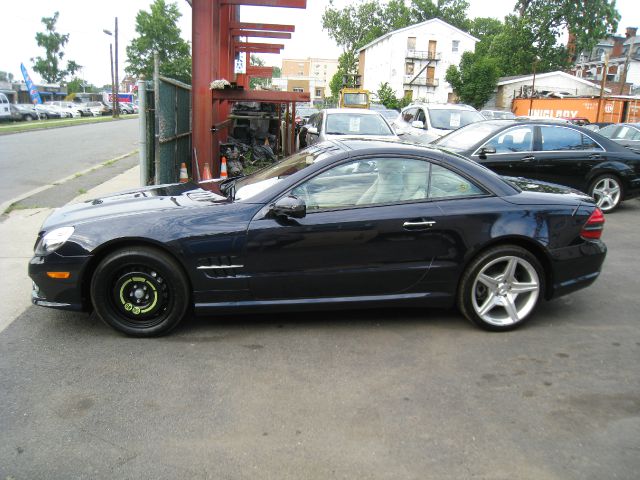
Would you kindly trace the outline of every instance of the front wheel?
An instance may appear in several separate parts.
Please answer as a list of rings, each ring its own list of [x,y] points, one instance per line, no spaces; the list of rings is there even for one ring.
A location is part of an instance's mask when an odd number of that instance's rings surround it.
[[[481,254],[470,264],[463,275],[458,295],[458,306],[465,317],[481,328],[494,331],[506,331],[520,326],[531,316],[544,292],[544,274],[539,261],[529,252],[521,247],[509,245],[496,247]]]
[[[190,302],[190,289],[188,280],[180,264],[173,258],[161,250],[148,247],[132,247],[115,251],[103,259],[94,272],[91,283],[91,298],[95,311],[102,320],[115,329],[128,335],[139,337],[148,337],[166,334],[178,325],[185,315]]]
[[[609,174],[605,174],[598,177],[590,184],[589,191],[589,195],[594,198],[598,207],[604,212],[610,212],[616,209],[622,201],[623,195],[622,196],[623,190],[620,180],[615,175]]]

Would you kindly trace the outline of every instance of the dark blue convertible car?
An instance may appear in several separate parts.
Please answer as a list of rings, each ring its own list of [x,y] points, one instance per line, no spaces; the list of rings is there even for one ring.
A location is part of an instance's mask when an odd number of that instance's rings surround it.
[[[139,337],[166,334],[194,309],[197,314],[386,306],[458,307],[464,316],[482,328],[501,331],[517,327],[531,316],[538,302],[586,287],[598,277],[607,249],[600,239],[605,218],[590,197],[568,188],[516,178],[503,178],[475,162],[432,148],[381,141],[346,139],[318,144],[249,176],[216,183],[217,194],[190,183],[142,188],[60,208],[43,223],[28,270],[33,281],[33,303],[43,306],[76,310],[95,310],[103,320],[121,332]]]

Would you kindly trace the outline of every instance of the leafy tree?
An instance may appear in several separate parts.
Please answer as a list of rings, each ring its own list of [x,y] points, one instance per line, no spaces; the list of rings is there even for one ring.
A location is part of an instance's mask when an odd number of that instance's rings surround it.
[[[551,2],[547,0],[518,0],[514,9],[518,12],[518,17],[525,20],[532,30],[534,41],[543,44],[549,42],[551,38],[558,39],[565,29],[575,34],[578,51],[593,47],[599,39],[603,38],[609,33],[615,32],[620,19],[620,15],[615,6],[615,0],[557,0]]]
[[[62,34],[56,31],[56,24],[60,13],[56,11],[52,17],[42,17],[41,21],[45,26],[45,32],[40,32],[36,33],[36,41],[38,46],[45,48],[45,58],[41,57],[31,58],[34,71],[40,74],[44,81],[48,83],[58,83],[65,79],[68,75],[72,75],[82,67],[72,60],[67,61],[66,68],[63,69],[61,65],[63,61],[64,55],[63,49],[68,42],[69,38],[69,34]]]
[[[488,100],[491,96],[495,88],[500,72],[498,64],[496,60],[490,57],[481,56],[476,53],[469,52],[465,52],[462,57],[459,70],[455,65],[451,65],[447,70],[445,79],[452,87],[454,92],[463,103],[469,104],[478,109],[482,107]]]
[[[96,87],[93,85],[88,83],[83,79],[75,77],[67,83],[67,91],[69,95],[74,94],[80,92],[87,92],[91,93],[96,91]]]
[[[128,66],[124,69],[129,75],[151,79],[153,74],[153,61],[154,52],[158,52],[160,73],[165,76],[189,83],[191,82],[191,56],[189,44],[181,38],[177,22],[181,15],[176,3],[168,3],[164,0],[155,0],[150,7],[150,12],[140,10],[136,16],[136,31],[139,36],[131,41],[126,49]]]
[[[408,105],[411,101],[409,97],[397,98],[394,90],[390,86],[387,81],[380,85],[380,87],[376,93],[381,103],[386,107],[390,109],[398,110]]]
[[[434,18],[438,18],[456,27],[466,31],[469,27],[470,22],[467,16],[467,11],[469,7],[469,2],[465,0],[435,0],[412,0],[411,15],[412,23],[419,23]]]

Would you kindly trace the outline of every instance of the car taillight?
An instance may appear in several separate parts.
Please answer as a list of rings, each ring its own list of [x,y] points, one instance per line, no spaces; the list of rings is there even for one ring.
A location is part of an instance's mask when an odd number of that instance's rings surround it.
[[[596,207],[583,227],[580,234],[581,238],[588,240],[595,240],[600,239],[602,234],[605,221],[604,215],[600,209]]]

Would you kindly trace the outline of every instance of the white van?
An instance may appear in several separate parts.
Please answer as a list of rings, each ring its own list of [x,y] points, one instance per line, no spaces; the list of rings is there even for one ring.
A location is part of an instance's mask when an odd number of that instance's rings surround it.
[[[0,120],[7,120],[11,119],[11,112],[10,103],[6,95],[2,93],[0,93]]]

